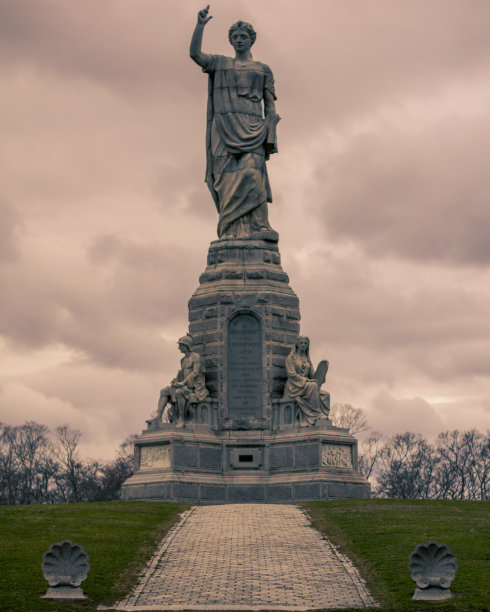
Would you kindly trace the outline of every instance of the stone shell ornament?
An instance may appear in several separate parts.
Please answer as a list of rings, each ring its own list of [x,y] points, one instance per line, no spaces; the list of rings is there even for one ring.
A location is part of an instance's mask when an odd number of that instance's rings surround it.
[[[409,558],[408,568],[412,579],[420,589],[426,589],[432,587],[438,587],[444,589],[448,589],[454,579],[457,569],[456,558],[447,545],[432,541],[425,544],[419,544],[411,554]]]
[[[64,540],[57,543],[53,543],[48,550],[43,555],[43,560],[41,565],[44,576],[48,583],[51,587],[62,586],[67,586],[78,587],[87,578],[90,567],[89,562],[89,557],[81,545],[75,544],[69,540]]]

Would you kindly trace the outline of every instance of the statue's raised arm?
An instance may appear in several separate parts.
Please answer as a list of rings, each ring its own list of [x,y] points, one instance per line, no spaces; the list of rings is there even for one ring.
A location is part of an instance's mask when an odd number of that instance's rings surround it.
[[[277,152],[276,127],[279,118],[275,110],[275,94],[273,74],[268,65],[254,60],[250,50],[256,39],[256,32],[250,23],[239,21],[232,25],[228,34],[229,41],[235,52],[235,57],[202,53],[201,47],[204,28],[211,18],[208,6],[200,11],[190,45],[190,56],[209,76],[206,146],[207,161],[206,180],[219,213],[218,236],[223,239],[247,238],[260,239],[277,242],[278,236],[269,224],[267,203],[273,201],[265,163],[271,154]]]
[[[209,56],[201,51],[203,31],[205,26],[213,17],[208,15],[209,9],[209,4],[205,9],[199,11],[195,28],[191,41],[190,48],[190,56],[196,63],[202,67],[209,61]]]

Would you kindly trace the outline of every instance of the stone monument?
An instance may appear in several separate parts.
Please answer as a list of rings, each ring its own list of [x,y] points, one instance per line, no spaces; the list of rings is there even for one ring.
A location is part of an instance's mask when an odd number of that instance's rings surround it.
[[[239,20],[229,29],[229,40],[235,51],[234,58],[203,53],[201,47],[204,26],[209,22],[208,7],[199,12],[190,48],[191,57],[209,78],[206,141],[206,181],[218,211],[218,239],[210,243],[206,267],[189,302],[189,333],[179,340],[179,348],[184,354],[178,376],[161,392],[156,415],[147,421],[148,427],[135,441],[135,473],[122,486],[122,499],[160,499],[195,503],[282,502],[370,496],[370,486],[357,470],[357,441],[344,429],[333,427],[329,417],[330,395],[322,389],[329,363],[322,360],[315,371],[309,355],[309,339],[300,335],[299,301],[281,265],[277,234],[268,222],[268,202],[273,201],[265,162],[277,151],[274,76],[266,64],[253,60],[250,50],[257,36],[251,24]]]

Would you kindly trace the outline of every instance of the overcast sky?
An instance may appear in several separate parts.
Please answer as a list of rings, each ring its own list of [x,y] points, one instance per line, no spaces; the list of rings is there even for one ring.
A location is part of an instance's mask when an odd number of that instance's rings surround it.
[[[203,51],[231,55],[226,31],[239,18],[253,23],[258,34],[252,56],[270,65],[276,81],[279,152],[267,162],[274,201],[270,206],[270,223],[279,233],[283,267],[300,299],[302,333],[310,336],[313,362],[327,357],[331,364],[326,385],[334,401],[364,408],[371,426],[387,434],[409,430],[431,435],[448,428],[490,427],[490,2],[486,0],[351,0],[247,0],[215,0],[204,36]],[[159,392],[177,372],[180,357],[175,340],[187,331],[187,303],[205,266],[208,244],[216,238],[217,210],[203,181],[207,78],[188,56],[189,42],[201,3],[193,0],[0,0],[0,420],[13,425],[32,419],[52,427],[66,423],[83,431],[84,456],[110,457],[124,437],[140,432],[155,407]]]

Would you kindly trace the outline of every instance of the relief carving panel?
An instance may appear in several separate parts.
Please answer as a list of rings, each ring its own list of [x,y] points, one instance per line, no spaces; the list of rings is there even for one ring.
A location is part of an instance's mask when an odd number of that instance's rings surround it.
[[[351,451],[349,446],[332,444],[324,444],[322,448],[322,465],[324,466],[352,468]]]
[[[170,467],[169,445],[164,446],[160,445],[158,446],[145,446],[141,447],[140,462],[140,470],[149,469]]]

